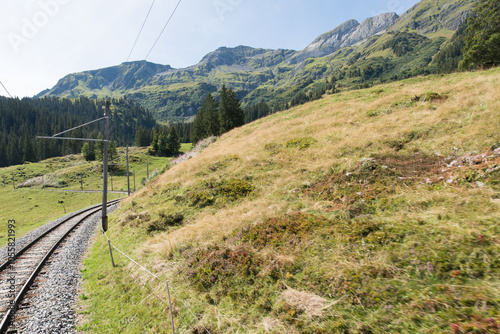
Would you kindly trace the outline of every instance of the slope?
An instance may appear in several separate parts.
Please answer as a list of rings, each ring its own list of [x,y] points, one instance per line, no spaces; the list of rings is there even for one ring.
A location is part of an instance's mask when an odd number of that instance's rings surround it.
[[[171,284],[175,292],[173,312],[179,332],[204,333],[202,325],[214,333],[450,333],[497,333],[500,324],[499,261],[498,257],[500,178],[499,94],[500,68],[488,71],[414,78],[361,90],[339,93],[262,119],[227,133],[195,157],[174,166],[124,203],[111,217],[109,235],[114,244]],[[169,325],[165,311],[166,291],[163,284],[154,280],[119,254],[115,258],[117,268],[111,268],[107,246],[98,241],[85,263],[83,296],[79,311],[87,316],[79,329],[101,333],[166,333]]]
[[[472,8],[474,1],[466,0],[430,0],[428,1],[422,1],[418,3],[406,12],[401,18],[391,29],[394,31],[402,31],[406,29],[428,35],[435,35],[436,33],[445,34],[457,30],[459,26],[468,15]]]

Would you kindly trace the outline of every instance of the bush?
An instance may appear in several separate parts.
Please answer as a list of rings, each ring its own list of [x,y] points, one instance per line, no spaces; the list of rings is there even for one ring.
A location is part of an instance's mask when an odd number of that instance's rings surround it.
[[[220,284],[224,286],[226,291],[233,289],[233,280],[237,280],[241,283],[252,284],[256,276],[261,270],[263,259],[246,246],[240,246],[234,249],[216,246],[209,246],[208,248],[204,248],[184,254],[187,259],[188,275],[200,291],[207,291],[216,284]]]
[[[291,215],[286,215],[282,217],[270,219],[262,223],[252,227],[246,230],[242,231],[242,241],[249,242],[256,248],[259,249],[269,246],[277,247],[297,244],[304,238],[313,233],[313,229],[328,225],[329,221],[325,218],[299,212]]]
[[[171,214],[166,214],[162,212],[158,215],[160,215],[160,219],[158,221],[154,221],[150,223],[147,227],[147,230],[149,233],[157,231],[165,231],[170,226],[176,226],[182,224],[184,217],[183,215],[179,213]]]
[[[233,178],[219,181],[211,180],[205,183],[203,187],[204,188],[191,190],[188,194],[188,198],[191,206],[197,206],[201,208],[215,204],[218,200],[223,203],[226,200],[231,201],[235,201],[248,195],[255,189],[249,181]]]
[[[283,145],[281,144],[273,143],[269,143],[264,146],[265,150],[270,152],[272,154],[276,154],[282,151],[283,147]]]
[[[189,193],[188,197],[191,206],[197,206],[201,208],[203,208],[214,204],[215,202],[215,195],[212,191],[205,189],[204,189],[192,192]]]
[[[296,148],[300,150],[305,149],[317,142],[317,140],[313,138],[309,137],[305,137],[301,138],[295,138],[288,141],[285,143],[286,148]]]

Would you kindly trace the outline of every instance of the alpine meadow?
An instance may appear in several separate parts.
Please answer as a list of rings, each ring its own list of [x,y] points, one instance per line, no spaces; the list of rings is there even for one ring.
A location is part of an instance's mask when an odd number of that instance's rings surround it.
[[[377,14],[360,22],[352,19],[319,36],[302,50],[223,46],[207,54],[195,65],[179,68],[143,60],[65,75],[52,87],[31,98],[0,97],[0,190],[4,204],[0,210],[2,221],[19,221],[16,238],[24,237],[62,216],[108,200],[121,199],[107,219],[104,203],[76,276],[74,298],[68,311],[47,310],[47,325],[57,313],[70,314],[68,322],[74,333],[163,333],[356,334],[408,333],[500,334],[500,2],[496,0],[422,0],[405,12]],[[30,332],[28,309],[33,302],[25,301],[12,322]],[[10,246],[11,225],[0,226],[0,244]],[[41,278],[24,298],[35,298],[47,279]],[[109,112],[109,129],[98,123],[103,109]],[[136,41],[138,41],[155,5],[153,1]],[[63,132],[67,140],[51,141]],[[40,327],[33,332],[51,331]]]

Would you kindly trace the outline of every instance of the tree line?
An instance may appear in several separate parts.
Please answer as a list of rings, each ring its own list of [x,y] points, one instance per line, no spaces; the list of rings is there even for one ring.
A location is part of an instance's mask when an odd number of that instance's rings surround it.
[[[57,98],[53,97],[13,99],[0,96],[0,167],[21,164],[25,162],[34,162],[53,157],[80,153],[85,142],[73,140],[36,139],[37,136],[50,136],[99,118],[103,116],[102,106],[104,105],[104,100],[94,100],[84,97],[76,99]],[[117,146],[133,145],[137,129],[153,129],[157,124],[151,113],[132,100],[122,98],[111,101],[114,106],[112,112],[110,126],[111,140]],[[103,122],[99,122],[77,129],[63,135],[74,138],[96,138],[103,132]]]

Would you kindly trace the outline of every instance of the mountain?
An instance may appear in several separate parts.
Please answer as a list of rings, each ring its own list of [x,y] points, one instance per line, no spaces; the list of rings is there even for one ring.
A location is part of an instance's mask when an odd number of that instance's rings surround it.
[[[213,52],[212,52],[205,56],[197,66],[197,67],[210,66],[216,67],[225,65],[230,66],[242,66],[247,70],[276,66],[291,55],[296,52],[292,50],[282,50],[256,49],[245,46],[239,46],[235,48],[230,48],[222,47]]]
[[[322,35],[316,39],[303,50],[291,57],[287,62],[291,64],[297,64],[309,58],[313,58],[327,56],[340,49],[346,47],[351,46],[359,42],[383,32],[392,26],[399,17],[396,13],[381,14],[375,17],[364,20],[361,24],[355,20],[348,21],[331,31]]]
[[[143,86],[150,78],[160,73],[168,71],[172,69],[169,65],[162,65],[144,61],[129,62],[116,66],[90,71],[67,75],[63,78],[51,89],[43,92],[38,95],[52,95],[62,97],[76,97],[81,95],[95,97],[114,93],[118,93],[136,89]]]
[[[175,69],[168,65],[163,65],[142,61],[130,62],[107,68],[68,75],[60,80],[52,89],[41,92],[38,96],[76,97],[83,96],[94,98],[128,96],[153,112],[155,118],[161,121],[185,121],[194,116],[208,93],[216,94],[224,83],[236,91],[244,107],[263,102],[269,103],[272,110],[280,110],[290,105],[290,100],[302,101],[303,97],[320,96],[328,90],[325,80],[334,77],[338,87],[342,89],[361,87],[377,82],[399,79],[421,74],[436,73],[436,65],[431,61],[467,16],[475,0],[423,0],[400,17],[394,13],[386,13],[367,19],[360,23],[355,20],[347,21],[331,31],[320,36],[302,50],[298,51],[281,49],[277,50],[240,46],[233,48],[222,47],[206,55],[198,64],[183,69]]]

